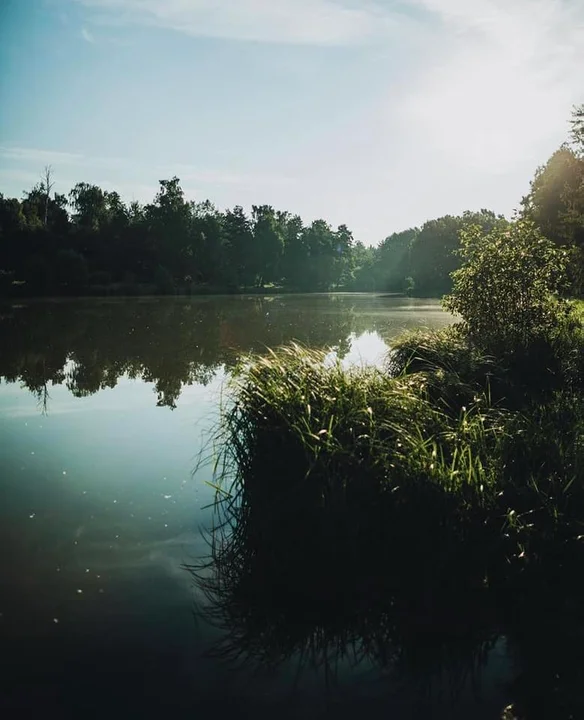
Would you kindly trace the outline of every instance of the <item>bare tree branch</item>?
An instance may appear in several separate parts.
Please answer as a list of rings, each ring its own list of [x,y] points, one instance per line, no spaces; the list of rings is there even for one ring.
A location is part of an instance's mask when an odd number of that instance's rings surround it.
[[[48,211],[50,196],[51,191],[55,183],[52,180],[52,165],[47,165],[44,169],[42,184],[45,194],[45,203],[44,224],[46,229],[48,222]]]

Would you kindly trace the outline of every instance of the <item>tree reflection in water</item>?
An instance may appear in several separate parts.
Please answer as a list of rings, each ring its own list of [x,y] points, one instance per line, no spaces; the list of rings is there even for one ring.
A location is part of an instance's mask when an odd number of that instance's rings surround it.
[[[154,384],[158,405],[175,409],[183,387],[194,384],[207,385],[219,370],[232,368],[242,353],[259,352],[294,339],[313,347],[333,347],[342,356],[348,351],[352,334],[371,329],[375,321],[354,311],[354,300],[341,296],[322,296],[291,302],[285,297],[259,297],[249,297],[58,301],[38,301],[0,307],[0,376],[7,382],[19,382],[38,398],[41,409],[48,410],[51,385],[65,385],[75,397],[86,397],[106,388],[114,388],[122,377],[142,380]]]

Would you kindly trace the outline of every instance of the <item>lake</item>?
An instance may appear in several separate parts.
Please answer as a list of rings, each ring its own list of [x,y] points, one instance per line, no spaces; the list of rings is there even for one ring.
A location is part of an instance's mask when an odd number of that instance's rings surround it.
[[[208,655],[219,634],[192,612],[201,601],[192,578],[183,567],[209,553],[204,531],[211,524],[213,492],[209,467],[193,472],[218,415],[224,382],[241,356],[292,341],[336,352],[346,364],[380,363],[393,338],[407,328],[442,327],[451,322],[437,302],[366,294],[36,301],[0,305],[0,535],[3,551],[0,627],[2,642],[2,703],[16,718],[40,709],[59,717],[101,717],[107,712],[126,717],[147,717],[179,712],[211,712],[238,717],[348,717],[365,710],[370,717],[492,717],[500,715],[502,679],[507,671],[502,649],[497,646],[488,670],[482,673],[483,693],[480,703],[468,692],[454,709],[395,688],[368,668],[346,668],[336,688],[327,690],[315,672],[294,688],[287,671],[242,682],[233,668]]]

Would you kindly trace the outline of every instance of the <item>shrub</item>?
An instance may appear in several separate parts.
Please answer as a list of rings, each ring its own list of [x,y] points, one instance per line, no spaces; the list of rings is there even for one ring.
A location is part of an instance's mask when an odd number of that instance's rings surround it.
[[[487,373],[495,360],[481,351],[469,341],[462,323],[454,325],[436,331],[418,330],[405,333],[394,341],[387,357],[387,368],[391,375],[396,376],[400,374],[441,369],[450,374],[457,374],[461,377],[468,378]]]
[[[429,398],[445,411],[458,416],[461,407],[472,405],[483,395],[493,401],[512,397],[508,372],[499,360],[485,353],[470,341],[461,323],[436,331],[421,330],[405,333],[394,342],[387,356],[386,367],[389,374],[395,377],[402,374],[425,373]]]
[[[507,228],[496,228],[485,235],[477,225],[461,231],[461,248],[459,252],[463,260],[463,266],[453,273],[453,292],[443,300],[446,310],[460,315],[471,342],[493,354],[507,354],[515,352],[519,346],[527,347],[535,338],[548,337],[570,313],[569,303],[557,299],[557,293],[564,287],[567,257],[565,252],[543,237],[534,224],[520,219]]]

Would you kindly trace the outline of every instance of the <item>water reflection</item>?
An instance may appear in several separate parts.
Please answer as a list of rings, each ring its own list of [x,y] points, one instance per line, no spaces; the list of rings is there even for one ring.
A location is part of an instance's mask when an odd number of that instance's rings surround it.
[[[220,632],[208,654],[237,671],[241,683],[257,692],[262,682],[291,689],[294,697],[310,697],[310,686],[325,688],[325,717],[348,718],[367,707],[368,717],[417,718],[487,718],[502,720],[574,719],[584,717],[584,649],[584,592],[575,565],[566,561],[548,569],[544,579],[526,573],[513,587],[502,590],[479,583],[487,550],[474,542],[445,554],[443,538],[423,539],[423,552],[391,542],[392,531],[373,530],[379,544],[373,545],[370,534],[354,531],[360,520],[353,507],[335,511],[334,516],[291,512],[289,502],[261,513],[244,493],[217,499],[208,560],[189,567],[201,596],[197,612]]]
[[[266,347],[295,339],[314,347],[332,347],[349,362],[374,361],[384,351],[384,343],[407,327],[446,324],[450,320],[434,305],[370,296],[310,296],[25,303],[0,310],[0,401],[0,541],[6,552],[0,594],[0,635],[5,663],[0,666],[8,690],[0,702],[5,717],[30,717],[40,709],[57,717],[103,717],[106,713],[137,717],[163,716],[169,711],[212,712],[222,717],[353,717],[368,702],[368,717],[384,717],[389,706],[397,717],[414,717],[406,710],[398,714],[400,700],[374,699],[389,692],[388,670],[413,667],[437,667],[442,646],[437,639],[428,657],[408,651],[395,627],[411,637],[422,630],[389,613],[380,600],[364,607],[370,589],[361,583],[353,587],[363,612],[354,613],[348,582],[331,583],[333,615],[310,601],[305,567],[282,566],[292,573],[281,588],[260,580],[265,559],[261,553],[244,574],[247,596],[227,605],[239,614],[217,615],[221,628],[192,622],[193,580],[182,567],[209,553],[199,529],[211,526],[209,506],[214,496],[206,473],[192,477],[202,433],[214,421],[222,380],[243,352],[263,352]],[[238,678],[202,654],[209,646],[228,658],[246,642],[247,668],[265,655],[258,632],[263,629],[272,669],[280,656],[314,653],[313,669],[301,674],[303,706],[290,699],[296,666],[252,684]],[[322,706],[322,683],[314,678],[324,670],[343,687],[342,704]],[[458,651],[461,673],[469,661],[476,667],[483,656],[461,646]],[[487,652],[496,635],[480,626],[472,640]],[[355,652],[332,658],[343,638],[354,640]],[[47,417],[38,414],[31,392],[46,406]],[[315,573],[327,558],[313,552]],[[364,675],[366,690],[355,684]]]
[[[481,553],[475,548],[444,555],[444,547],[436,549],[425,539],[420,547],[396,548],[390,531],[364,531],[359,512],[348,508],[327,514],[290,511],[290,502],[259,510],[245,493],[216,500],[216,518],[210,536],[210,558],[190,567],[201,597],[197,611],[220,632],[209,654],[237,672],[246,686],[268,676],[273,684],[274,677],[300,695],[316,680],[325,690],[329,704],[366,699],[398,718],[454,717],[499,718],[508,698],[508,682],[512,674],[497,608],[499,597],[476,581],[481,572]],[[348,717],[347,707],[337,707],[331,717]]]
[[[449,317],[440,311],[439,306],[408,299],[393,299],[376,296],[324,295],[320,296],[269,296],[179,299],[103,300],[39,302],[0,307],[0,376],[10,383],[19,382],[36,396],[42,410],[49,411],[51,386],[65,385],[74,397],[83,398],[104,389],[116,387],[121,378],[139,379],[154,385],[157,405],[175,408],[184,388],[195,383],[206,387],[220,370],[232,368],[242,353],[256,352],[294,340],[316,348],[332,347],[341,358],[349,353],[354,338],[367,332],[377,338],[377,353],[379,343],[409,327],[424,325],[440,326],[449,322]]]

